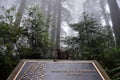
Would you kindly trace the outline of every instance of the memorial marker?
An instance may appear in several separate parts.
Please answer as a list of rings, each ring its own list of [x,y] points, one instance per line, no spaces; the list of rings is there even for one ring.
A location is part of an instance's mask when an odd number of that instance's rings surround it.
[[[110,80],[110,79],[105,72],[100,66],[97,61],[83,61],[79,60],[81,61],[67,60],[60,60],[56,61],[50,60],[22,60],[15,69],[12,73],[8,78],[7,80]]]

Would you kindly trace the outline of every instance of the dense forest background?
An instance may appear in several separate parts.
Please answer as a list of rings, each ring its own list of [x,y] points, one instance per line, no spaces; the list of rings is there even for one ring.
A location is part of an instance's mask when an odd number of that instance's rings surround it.
[[[24,0],[12,0],[14,1],[9,0],[7,1],[11,1],[11,5],[4,5],[7,3],[3,0],[1,0],[0,3],[0,58],[0,80],[6,80],[12,71],[20,61],[22,59],[53,59],[76,60],[97,60],[101,65],[110,77],[113,80],[120,80],[120,27],[120,12],[119,1],[115,0],[76,0],[76,2],[73,0],[34,0],[36,1],[30,0],[32,1]],[[82,8],[79,4],[83,5]]]

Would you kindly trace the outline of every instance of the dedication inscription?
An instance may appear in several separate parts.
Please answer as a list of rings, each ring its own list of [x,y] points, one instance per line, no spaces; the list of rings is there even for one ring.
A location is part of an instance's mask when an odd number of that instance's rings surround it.
[[[109,76],[105,76],[106,74],[104,76],[104,74],[100,72],[99,68],[97,66],[95,61],[66,61],[62,60],[64,61],[59,61],[55,62],[51,60],[24,60],[17,66],[20,68],[18,68],[14,71],[13,72],[8,79],[9,80],[109,80],[111,79],[107,78]],[[15,76],[11,75],[14,74],[15,74]],[[20,66],[22,67],[19,67]],[[17,70],[19,71],[16,71]]]

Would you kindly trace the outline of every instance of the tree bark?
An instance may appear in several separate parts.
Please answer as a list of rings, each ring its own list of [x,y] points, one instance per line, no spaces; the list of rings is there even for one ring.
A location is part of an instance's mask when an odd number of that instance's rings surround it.
[[[57,59],[59,56],[59,60],[61,57],[60,54],[61,56],[60,49],[60,38],[61,26],[61,17],[62,9],[61,11],[62,7],[61,4],[61,0],[57,0],[58,7],[57,12],[57,28],[56,41],[56,47],[57,55]]]
[[[100,6],[102,10],[103,16],[105,20],[106,26],[110,26],[108,16],[105,10],[106,10],[105,7],[105,0],[99,0],[100,2]]]
[[[120,47],[120,12],[119,7],[116,0],[107,0],[109,5],[111,18],[113,24],[113,28],[116,40],[116,43],[117,47]]]
[[[24,10],[26,4],[26,0],[22,0],[20,4],[20,6],[18,10],[18,14],[17,12],[18,15],[16,17],[15,26],[19,26],[21,21]]]

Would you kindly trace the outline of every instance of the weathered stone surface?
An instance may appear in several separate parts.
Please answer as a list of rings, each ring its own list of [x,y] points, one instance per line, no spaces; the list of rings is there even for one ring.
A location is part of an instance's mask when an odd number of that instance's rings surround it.
[[[18,66],[18,67],[21,66],[20,68],[17,68],[17,71],[15,70],[8,79],[9,80],[110,80],[109,78],[102,69],[101,70],[99,64],[95,61],[65,61],[67,60],[59,61],[55,61],[57,62],[50,60],[25,60],[21,62]],[[13,73],[16,76],[12,76]]]

